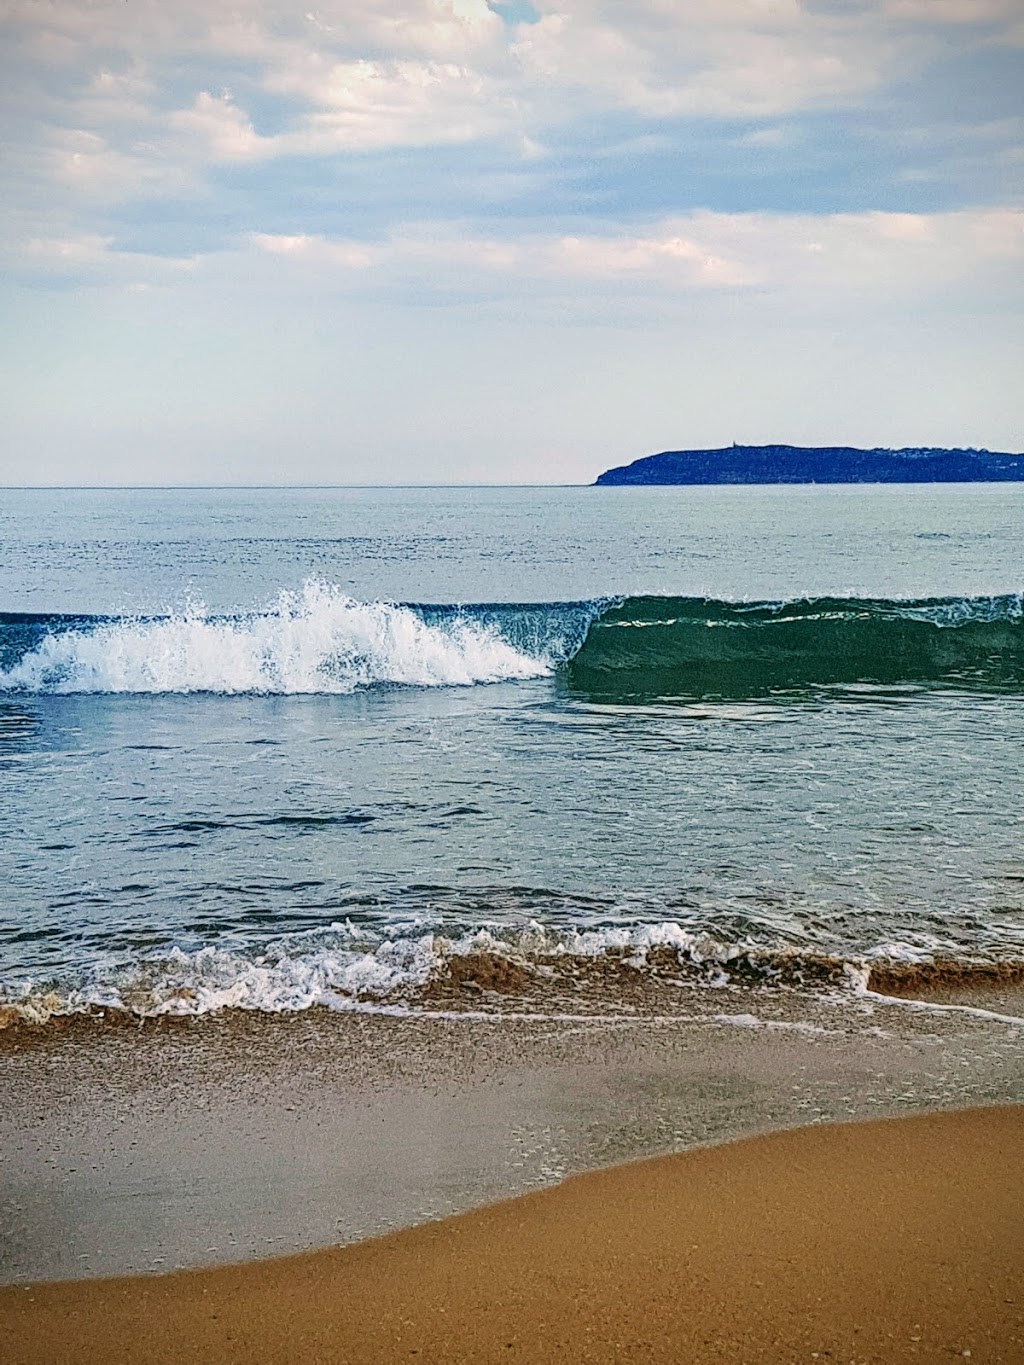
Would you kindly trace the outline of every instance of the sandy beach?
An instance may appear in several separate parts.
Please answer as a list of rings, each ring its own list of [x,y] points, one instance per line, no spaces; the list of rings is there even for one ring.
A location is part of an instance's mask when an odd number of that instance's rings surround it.
[[[1017,1362],[1024,1358],[1024,1201],[1019,1178],[1024,1160],[1024,1108],[1007,1106],[787,1131],[590,1173],[533,1194],[349,1247],[231,1267],[0,1290],[5,1361],[20,1365],[36,1362],[210,1362],[595,1361],[927,1361]]]
[[[582,991],[575,1013],[531,1013],[541,1000],[469,994],[470,1013],[260,1015],[237,1012],[144,1026],[84,1019],[4,1032],[0,1067],[0,1357],[5,1365],[168,1362],[619,1361],[1018,1361],[1023,1358],[1024,1107],[1020,1021],[974,1006],[725,987],[707,991],[639,976],[614,1013]]]

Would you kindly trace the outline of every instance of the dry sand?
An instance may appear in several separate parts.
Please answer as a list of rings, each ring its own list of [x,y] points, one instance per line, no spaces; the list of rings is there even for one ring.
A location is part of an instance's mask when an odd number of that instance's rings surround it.
[[[7,1365],[70,1362],[377,1362],[416,1361],[633,1362],[925,1361],[1024,1362],[1024,1108],[1002,1107],[791,1131],[609,1169],[498,1205],[357,1245],[278,1260],[165,1275],[0,1289],[0,1356]]]

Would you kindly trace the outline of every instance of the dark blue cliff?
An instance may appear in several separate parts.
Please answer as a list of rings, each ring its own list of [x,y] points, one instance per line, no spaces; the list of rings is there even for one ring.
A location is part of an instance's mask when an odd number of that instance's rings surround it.
[[[601,473],[596,485],[767,484],[794,483],[912,483],[941,482],[1024,481],[1024,455],[973,449],[810,447],[786,445],[735,445],[721,448],[662,452]]]

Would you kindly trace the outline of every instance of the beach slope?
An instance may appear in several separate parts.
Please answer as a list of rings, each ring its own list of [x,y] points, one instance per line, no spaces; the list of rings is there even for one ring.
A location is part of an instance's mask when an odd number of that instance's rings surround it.
[[[789,1131],[604,1170],[508,1202],[350,1247],[277,1260],[167,1275],[9,1288],[0,1291],[0,1328],[7,1365],[35,1362],[394,1362],[398,1361],[651,1362],[927,1361],[1020,1362],[1024,1354],[1024,1108],[1002,1107]]]

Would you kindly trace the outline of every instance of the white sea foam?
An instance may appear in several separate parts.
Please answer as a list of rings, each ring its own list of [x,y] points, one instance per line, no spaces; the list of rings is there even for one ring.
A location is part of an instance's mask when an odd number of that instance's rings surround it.
[[[334,1010],[405,1008],[399,1002],[416,999],[429,980],[443,974],[450,959],[477,953],[507,958],[526,967],[538,983],[557,974],[560,961],[600,958],[609,953],[642,971],[649,949],[669,946],[690,966],[703,969],[705,986],[728,985],[728,965],[744,955],[743,948],[690,932],[671,922],[557,932],[536,922],[512,930],[484,926],[453,938],[407,927],[388,936],[345,921],[320,930],[268,942],[262,950],[212,945],[189,952],[174,947],[159,955],[127,961],[98,960],[74,980],[58,983],[25,979],[0,983],[0,1005],[11,1007],[24,1018],[39,1022],[52,1015],[107,1008],[127,1010],[141,1017],[204,1014],[229,1009],[288,1014],[318,1006]]]
[[[805,958],[799,950],[723,942],[708,934],[695,934],[672,921],[578,930],[555,930],[534,922],[513,929],[487,925],[454,937],[409,925],[376,932],[348,921],[249,948],[214,944],[187,952],[173,946],[161,954],[128,960],[98,959],[74,978],[61,981],[23,979],[0,982],[0,1005],[31,1021],[104,1008],[130,1011],[140,1017],[205,1014],[229,1009],[286,1015],[319,1006],[330,1010],[420,1014],[432,1012],[422,988],[446,975],[451,959],[475,955],[503,957],[527,969],[536,993],[571,980],[585,960],[597,963],[605,956],[643,972],[655,964],[663,981],[676,980],[669,960],[647,957],[651,951],[669,947],[677,955],[681,977],[704,988],[729,986],[736,979],[797,984],[809,968],[808,984],[821,984],[814,958]],[[870,969],[876,954],[836,963],[833,987],[820,1001],[897,1004],[912,1010],[951,1011],[1018,1025],[1024,1021],[970,1005],[950,1005],[888,997],[869,988]],[[708,1015],[709,1021],[741,1028],[777,1027],[749,1013]],[[614,978],[605,1005],[614,1007]],[[906,956],[919,960],[920,954],[905,944]],[[513,1017],[502,1007],[500,1017]]]
[[[370,685],[450,686],[543,676],[551,671],[548,663],[514,648],[494,627],[459,616],[433,625],[405,606],[354,601],[332,585],[309,580],[299,592],[282,592],[269,610],[235,619],[214,618],[200,605],[160,620],[127,619],[48,635],[9,671],[0,673],[0,688],[51,693],[347,693]]]
[[[776,1032],[793,1032],[809,1036],[819,1037],[830,1036],[841,1031],[832,1029],[804,1020],[786,1020],[764,1019],[749,1013],[730,1014],[719,1013],[711,1016],[711,1022],[721,1025],[756,1031],[763,1029]]]
[[[51,1015],[106,1008],[128,1010],[142,1017],[204,1014],[229,1009],[288,1014],[318,1006],[334,1010],[364,1009],[402,1010],[401,1000],[414,998],[451,958],[482,953],[510,958],[543,979],[562,958],[598,958],[609,950],[641,967],[648,948],[669,943],[696,964],[714,959],[714,946],[671,923],[559,933],[534,922],[510,932],[496,927],[479,927],[453,939],[437,933],[410,930],[374,935],[364,927],[338,922],[326,929],[269,942],[261,952],[212,945],[189,953],[173,947],[161,955],[132,961],[99,960],[73,982],[55,983],[24,979],[0,984],[0,1005],[12,1006],[24,1018],[39,1022]],[[720,944],[722,959],[732,957],[732,949]]]
[[[245,953],[212,946],[188,953],[174,947],[160,957],[123,965],[99,962],[68,989],[53,989],[52,983],[11,982],[0,993],[0,1000],[30,1020],[40,1021],[53,1014],[74,1013],[96,1008],[123,1009],[147,1018],[165,1015],[200,1015],[230,1008],[276,1014],[299,1012],[315,1006],[346,1009],[367,999],[381,1001],[413,991],[424,984],[439,967],[440,952],[433,935],[382,941],[372,945],[355,943],[343,926],[337,926],[339,942],[335,946],[311,948],[307,953],[286,946],[260,953]]]

